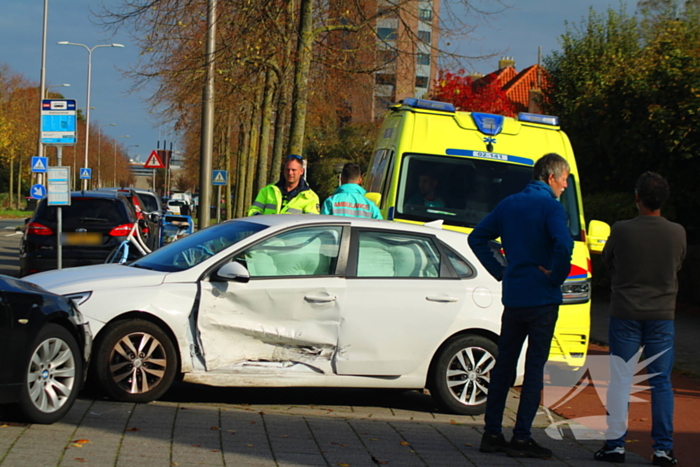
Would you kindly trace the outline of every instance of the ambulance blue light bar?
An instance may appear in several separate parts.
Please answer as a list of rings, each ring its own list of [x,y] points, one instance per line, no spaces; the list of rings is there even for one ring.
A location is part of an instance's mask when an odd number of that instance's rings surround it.
[[[477,112],[472,112],[471,115],[479,131],[483,134],[491,136],[496,136],[502,131],[504,120],[504,116]]]
[[[529,113],[522,112],[518,114],[518,120],[524,122],[536,123],[541,124],[555,126],[559,126],[559,120],[557,116],[552,116],[544,115]]]
[[[418,109],[422,109],[443,111],[450,112],[454,113],[456,111],[454,105],[450,103],[414,98],[406,98],[402,100],[402,104]]]

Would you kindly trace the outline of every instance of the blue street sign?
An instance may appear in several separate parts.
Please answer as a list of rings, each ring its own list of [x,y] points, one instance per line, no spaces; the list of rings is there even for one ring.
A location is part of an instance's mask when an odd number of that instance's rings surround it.
[[[87,180],[91,179],[91,170],[93,169],[87,168],[81,168],[80,171],[80,179],[87,179]]]
[[[212,184],[215,185],[226,185],[228,184],[227,179],[227,170],[213,170],[212,179]]]
[[[31,159],[31,171],[35,173],[46,173],[48,165],[48,157],[41,157],[33,156]]]
[[[75,99],[43,99],[41,107],[41,143],[48,145],[75,145],[77,140],[77,105]]]
[[[39,184],[36,184],[32,186],[30,191],[31,197],[35,199],[39,199],[43,198],[46,194],[46,189],[43,185]]]

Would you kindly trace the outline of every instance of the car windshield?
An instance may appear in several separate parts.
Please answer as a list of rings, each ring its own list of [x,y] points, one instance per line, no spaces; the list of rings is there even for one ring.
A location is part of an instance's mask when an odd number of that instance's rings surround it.
[[[236,221],[232,222],[226,222],[212,226],[182,238],[159,249],[133,262],[129,266],[165,272],[174,272],[188,269],[213,256],[224,249],[256,233],[268,228],[268,226],[246,221]]]
[[[426,222],[442,218],[446,224],[463,227],[474,227],[506,197],[522,190],[532,178],[532,167],[498,161],[459,157],[450,157],[422,154],[406,154],[402,161],[398,191],[395,218]],[[569,219],[569,230],[573,238],[579,240],[581,234],[574,176],[570,175],[568,181],[568,187],[560,198]]]

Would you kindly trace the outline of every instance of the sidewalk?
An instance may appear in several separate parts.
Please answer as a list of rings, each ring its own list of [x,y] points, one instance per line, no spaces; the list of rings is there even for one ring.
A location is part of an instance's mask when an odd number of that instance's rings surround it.
[[[545,465],[549,467],[570,466],[601,466],[591,458],[601,442],[574,439],[566,428],[563,440],[554,440],[543,430],[551,423],[542,411],[535,420],[534,438],[554,451],[555,459],[550,461],[508,458],[505,454],[485,454],[478,451],[484,418],[430,413],[424,409],[431,406],[428,396],[413,392],[376,398],[377,405],[310,404],[163,402],[138,405],[99,400],[79,399],[66,419],[53,425],[23,425],[0,422],[0,467],[84,466],[231,466],[369,466],[385,465],[399,467],[422,466],[495,466]],[[374,400],[375,391],[313,390],[311,395],[300,389],[254,391],[196,387],[189,400],[237,401],[247,396],[255,401],[261,398],[289,400],[289,392],[298,392],[297,398],[344,402],[356,392],[364,393],[363,400]],[[508,401],[505,425],[512,427],[518,400],[514,391]],[[649,461],[628,451],[626,466],[649,466]],[[174,394],[175,400],[188,400],[181,394]],[[510,428],[506,428],[506,436],[510,438]],[[564,420],[558,416],[553,422]],[[388,400],[394,402],[382,407]]]

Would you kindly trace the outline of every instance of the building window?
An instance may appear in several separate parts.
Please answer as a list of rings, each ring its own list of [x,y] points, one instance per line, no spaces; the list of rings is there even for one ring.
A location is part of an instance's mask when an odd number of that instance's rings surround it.
[[[375,76],[375,83],[378,85],[395,85],[396,83],[396,75],[394,74],[387,74],[377,73]]]
[[[427,88],[428,86],[429,78],[426,76],[416,76],[416,87],[423,88]]]
[[[432,21],[432,13],[433,13],[431,9],[420,9],[419,12],[419,18],[423,21],[428,22],[428,23]]]
[[[381,28],[377,28],[377,35],[379,39],[389,41],[398,39],[397,38],[397,30],[394,28],[385,28],[379,27]]]
[[[396,61],[398,55],[396,50],[380,50],[377,56],[380,64],[388,64],[392,63]]]
[[[429,31],[425,31],[419,30],[417,34],[419,40],[426,43],[430,44],[431,42],[431,32]]]
[[[418,53],[417,56],[417,64],[420,65],[430,65],[430,55],[425,53]]]

